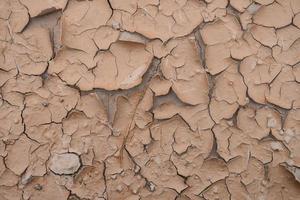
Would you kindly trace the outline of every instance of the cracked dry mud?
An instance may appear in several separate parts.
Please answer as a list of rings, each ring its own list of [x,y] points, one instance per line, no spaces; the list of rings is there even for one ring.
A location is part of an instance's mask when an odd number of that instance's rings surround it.
[[[300,200],[300,0],[42,0],[0,0],[0,200]]]

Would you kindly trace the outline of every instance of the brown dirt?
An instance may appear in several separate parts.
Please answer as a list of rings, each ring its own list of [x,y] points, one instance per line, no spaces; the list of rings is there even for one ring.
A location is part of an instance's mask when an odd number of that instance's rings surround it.
[[[42,0],[0,0],[0,200],[300,200],[300,0],[294,0]]]

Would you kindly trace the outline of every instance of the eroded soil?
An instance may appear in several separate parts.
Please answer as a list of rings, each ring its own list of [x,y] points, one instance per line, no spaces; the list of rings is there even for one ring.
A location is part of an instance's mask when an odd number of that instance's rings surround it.
[[[82,0],[0,0],[0,200],[300,200],[300,0]]]

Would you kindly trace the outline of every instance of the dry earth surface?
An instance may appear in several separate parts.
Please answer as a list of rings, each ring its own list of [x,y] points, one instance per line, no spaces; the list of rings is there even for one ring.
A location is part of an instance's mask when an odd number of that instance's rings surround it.
[[[300,0],[0,0],[0,200],[300,200]]]

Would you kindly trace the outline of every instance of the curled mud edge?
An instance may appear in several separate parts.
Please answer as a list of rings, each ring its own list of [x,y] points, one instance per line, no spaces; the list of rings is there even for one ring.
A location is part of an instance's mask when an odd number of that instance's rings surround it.
[[[294,0],[54,0],[0,0],[0,200],[210,200],[300,200],[300,0]]]

